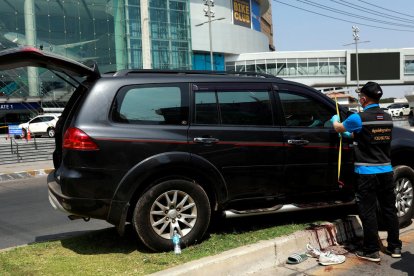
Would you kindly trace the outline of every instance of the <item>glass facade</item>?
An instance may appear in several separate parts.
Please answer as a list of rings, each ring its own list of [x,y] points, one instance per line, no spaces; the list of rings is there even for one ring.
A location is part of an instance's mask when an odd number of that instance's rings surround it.
[[[226,71],[252,71],[270,74],[277,76],[346,76],[346,63],[345,58],[340,58],[336,57],[334,58],[297,58],[275,59],[248,60],[244,61],[226,62]]]
[[[141,0],[15,0],[11,1],[0,0],[0,26],[1,30],[0,43],[0,50],[25,45],[33,45],[38,48],[82,62],[96,61],[101,72],[113,71],[130,68],[143,68],[141,17]],[[189,0],[147,0],[149,7],[149,18],[143,21],[149,24],[150,33],[149,37],[152,56],[152,69],[192,69],[191,40],[189,18]],[[48,74],[39,69],[36,73],[18,72],[19,78],[23,80],[13,84],[11,73],[3,72],[0,81],[0,95],[13,95],[40,96],[55,88],[53,84],[55,76],[51,76],[45,79]],[[31,82],[37,87],[37,92],[29,91],[28,87]],[[36,81],[30,81],[34,77]]]
[[[150,12],[150,27],[152,50],[151,48],[153,68],[160,69],[191,69],[191,54],[190,33],[189,10],[189,5],[188,0],[149,0]]]
[[[414,55],[408,55],[404,57],[404,74],[408,75],[409,74],[414,74]]]

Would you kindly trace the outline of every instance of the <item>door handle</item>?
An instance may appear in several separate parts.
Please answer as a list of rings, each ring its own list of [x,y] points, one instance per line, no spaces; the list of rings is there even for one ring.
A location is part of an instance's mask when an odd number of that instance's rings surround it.
[[[303,146],[309,144],[309,141],[308,140],[304,140],[300,139],[302,140],[289,140],[287,141],[289,145]]]
[[[215,144],[219,142],[219,139],[211,137],[196,137],[192,140],[196,143],[209,144],[209,145],[211,144]]]

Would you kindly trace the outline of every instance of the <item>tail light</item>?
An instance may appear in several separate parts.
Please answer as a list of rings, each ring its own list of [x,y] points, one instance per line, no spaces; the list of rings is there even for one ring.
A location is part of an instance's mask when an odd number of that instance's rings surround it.
[[[71,127],[66,130],[63,141],[63,148],[67,149],[80,150],[99,150],[98,146],[97,145],[86,133],[79,129],[77,128]]]

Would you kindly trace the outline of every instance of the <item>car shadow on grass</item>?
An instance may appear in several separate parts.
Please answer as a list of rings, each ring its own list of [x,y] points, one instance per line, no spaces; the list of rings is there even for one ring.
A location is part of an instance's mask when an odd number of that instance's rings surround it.
[[[119,235],[115,227],[92,231],[90,231],[86,234],[80,236],[63,239],[61,241],[62,246],[79,254],[91,255],[94,254],[100,254],[119,253],[128,254],[132,252],[137,251],[144,253],[152,253],[138,238],[131,224],[125,226],[125,232],[123,236]]]
[[[264,229],[271,227],[293,224],[311,224],[320,221],[333,221],[337,219],[343,218],[350,214],[355,214],[355,209],[351,206],[343,207],[308,210],[286,213],[227,219],[215,217],[212,222],[210,227],[202,242],[210,239],[211,235],[218,234],[227,234],[244,233]],[[62,246],[79,254],[91,255],[96,254],[121,253],[126,254],[136,251],[143,253],[153,253],[139,239],[131,224],[125,226],[125,232],[123,236],[119,236],[115,227],[108,228],[94,231],[90,231],[85,234],[76,237],[64,238],[61,241]]]

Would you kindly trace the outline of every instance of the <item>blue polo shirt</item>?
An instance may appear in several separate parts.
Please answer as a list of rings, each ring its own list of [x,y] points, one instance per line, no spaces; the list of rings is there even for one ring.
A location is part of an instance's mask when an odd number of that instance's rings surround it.
[[[354,168],[355,173],[362,174],[375,174],[392,172],[392,165],[367,166],[355,165],[355,170]],[[343,122],[343,126],[345,127],[346,131],[353,133],[353,132],[358,133],[362,130],[362,121],[360,115],[356,113],[351,115]],[[363,109],[364,111],[370,108],[377,107],[380,105],[376,104],[370,104]]]

